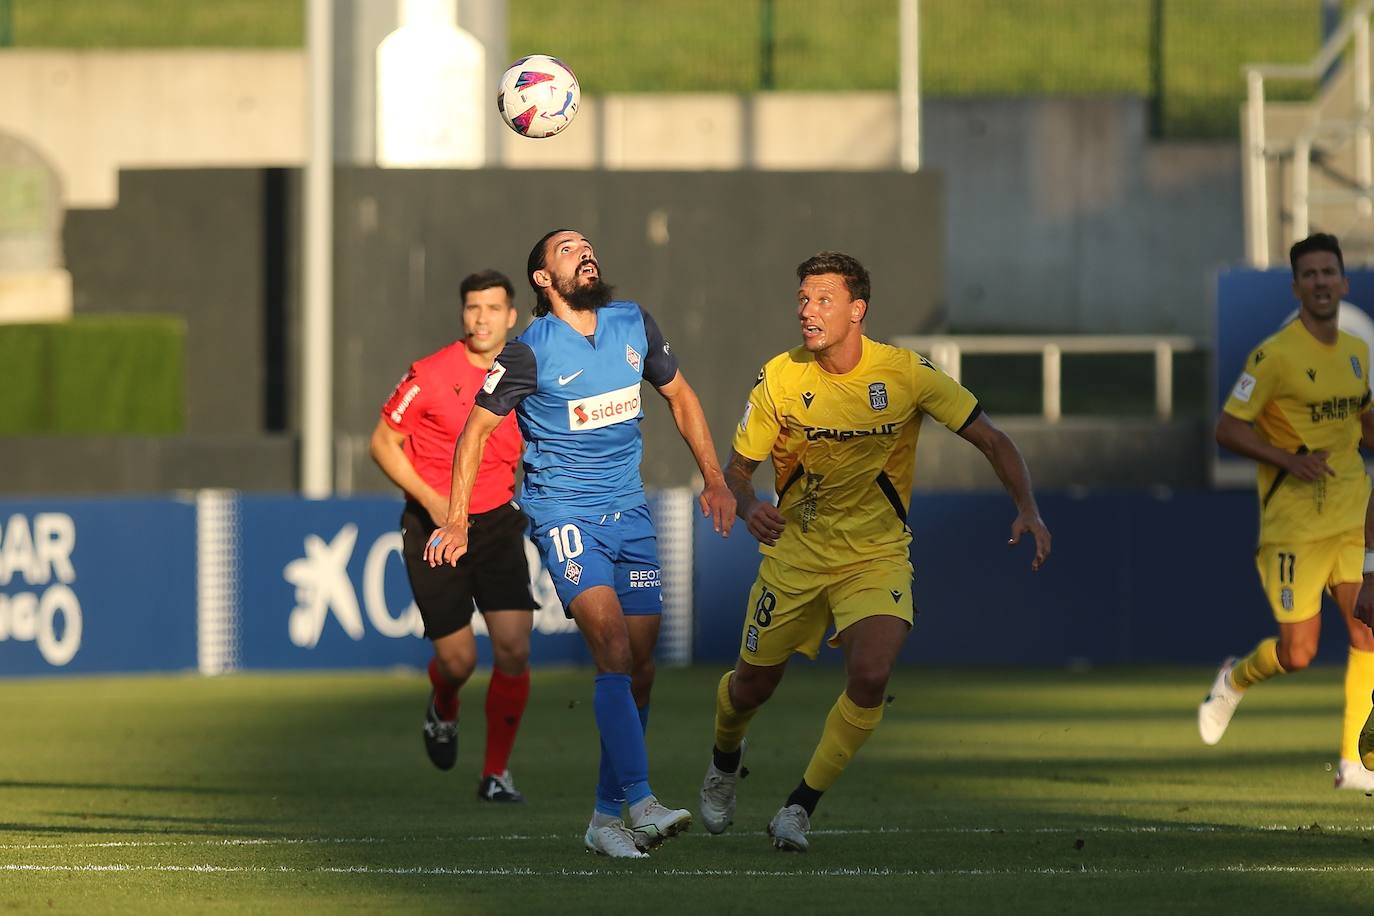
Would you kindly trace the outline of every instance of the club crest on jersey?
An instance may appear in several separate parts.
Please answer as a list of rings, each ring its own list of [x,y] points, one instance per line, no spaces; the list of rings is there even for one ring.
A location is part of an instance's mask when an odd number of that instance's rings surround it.
[[[1360,363],[1357,356],[1352,355],[1350,358],[1352,369],[1356,378],[1361,380],[1362,376],[1362,371]]]
[[[627,344],[626,349],[626,358],[627,362],[634,370],[639,371],[641,368],[641,357],[639,353]]]
[[[887,408],[888,404],[888,394],[884,383],[880,382],[870,383],[868,389],[871,407],[875,410],[882,410]]]
[[[757,653],[758,647],[759,629],[751,623],[748,627],[745,643],[746,650],[751,653]]]
[[[568,560],[564,574],[565,578],[575,585],[579,584],[583,568],[573,560]]]
[[[491,394],[507,370],[497,360],[487,372],[482,388],[484,392]]]
[[[1280,597],[1280,603],[1284,610],[1292,610],[1294,603],[1294,596],[1291,588],[1285,587],[1281,590]]]

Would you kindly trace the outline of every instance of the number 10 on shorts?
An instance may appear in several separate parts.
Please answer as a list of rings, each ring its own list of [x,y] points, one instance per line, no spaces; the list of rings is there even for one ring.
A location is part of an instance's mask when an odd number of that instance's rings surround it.
[[[558,563],[564,563],[582,554],[584,550],[581,534],[577,526],[573,524],[551,527],[545,534],[551,539]]]

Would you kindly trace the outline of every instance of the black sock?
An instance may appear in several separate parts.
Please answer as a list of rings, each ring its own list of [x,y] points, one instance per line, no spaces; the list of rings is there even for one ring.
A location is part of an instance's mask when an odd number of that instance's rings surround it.
[[[731,752],[725,752],[713,746],[713,763],[716,769],[724,773],[734,773],[739,767],[743,750],[739,748]]]
[[[799,805],[803,807],[807,813],[808,817],[812,816],[823,792],[807,785],[804,778],[793,791],[786,801],[786,806]]]

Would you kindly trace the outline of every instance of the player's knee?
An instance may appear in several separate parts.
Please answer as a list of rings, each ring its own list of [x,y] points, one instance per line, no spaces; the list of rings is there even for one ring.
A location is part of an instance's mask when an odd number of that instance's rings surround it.
[[[529,664],[529,646],[527,640],[513,639],[492,642],[494,665],[505,674],[512,676],[518,676],[528,670]]]
[[[593,634],[589,634],[584,630],[588,645],[598,669],[605,673],[631,674],[633,670],[631,647],[627,635],[622,628],[618,633],[612,628],[605,628]]]
[[[1286,672],[1290,673],[1303,670],[1309,666],[1316,654],[1316,647],[1307,645],[1285,646],[1280,643],[1276,653],[1280,664]]]
[[[871,708],[881,705],[890,675],[890,670],[883,666],[858,667],[850,672],[847,679],[846,692],[854,703],[863,708]]]
[[[762,705],[770,699],[780,681],[780,676],[774,677],[772,672],[765,669],[751,668],[737,669],[731,681],[730,690],[731,704],[739,711],[748,711]]]
[[[475,654],[466,652],[461,649],[441,648],[436,646],[436,655],[441,669],[446,678],[456,685],[462,685],[470,678],[475,668],[476,661]]]

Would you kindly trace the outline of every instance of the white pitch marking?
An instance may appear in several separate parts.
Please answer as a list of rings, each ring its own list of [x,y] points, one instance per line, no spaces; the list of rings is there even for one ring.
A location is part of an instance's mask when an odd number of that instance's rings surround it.
[[[810,831],[811,836],[851,836],[908,834],[971,835],[1075,834],[1184,834],[1197,833],[1238,834],[1250,831],[1269,832],[1319,832],[1333,834],[1374,832],[1374,825],[1319,825],[1314,829],[1306,825],[1267,824],[1263,825],[1147,825],[1134,826],[1100,825],[1031,828],[965,827],[818,829]],[[444,836],[249,838],[233,838],[175,841],[108,841],[80,843],[0,844],[0,850],[30,850],[100,848],[137,848],[300,845],[349,845],[426,842],[471,842],[543,840],[548,841],[580,839],[581,834],[500,834],[496,835]],[[765,831],[732,831],[724,837],[754,838],[767,835]],[[701,839],[706,835],[689,833],[686,838]],[[720,842],[722,837],[712,837],[711,842]]]
[[[1075,868],[979,869],[902,869],[880,868],[780,869],[647,868],[641,871],[650,875],[678,877],[984,877],[1066,877],[1070,876],[1101,877],[1220,874],[1327,874],[1374,873],[1374,865],[1340,865],[1294,866],[1237,864],[1228,865],[1147,869],[1085,867]],[[225,866],[209,864],[181,865],[95,865],[44,865],[14,863],[0,865],[0,871],[52,873],[115,873],[148,872],[229,874],[353,874],[392,876],[444,876],[467,877],[505,876],[536,877],[607,877],[620,880],[625,873],[619,870],[559,868],[555,869],[456,867],[391,867],[361,866],[304,868],[284,866]]]

